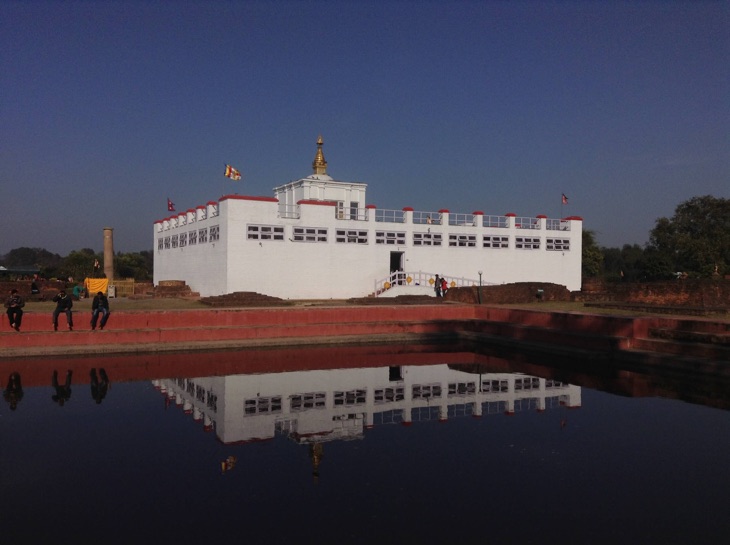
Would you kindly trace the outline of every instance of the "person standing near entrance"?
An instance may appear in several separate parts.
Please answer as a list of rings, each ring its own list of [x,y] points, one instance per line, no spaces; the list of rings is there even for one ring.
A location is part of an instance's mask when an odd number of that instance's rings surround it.
[[[434,290],[437,298],[440,298],[442,294],[441,291],[441,280],[439,275],[437,274],[435,278],[434,286]]]
[[[92,301],[92,312],[91,327],[92,331],[96,329],[97,320],[100,313],[102,314],[100,325],[100,330],[103,330],[109,317],[109,302],[107,297],[100,290]]]
[[[61,290],[52,300],[56,303],[56,307],[53,312],[53,323],[54,331],[58,331],[58,317],[62,312],[66,314],[66,317],[69,331],[73,331],[73,325],[72,310],[73,303],[70,297],[67,296],[65,290]]]
[[[23,312],[22,308],[25,304],[23,298],[18,293],[18,289],[12,289],[4,305],[7,310],[7,314],[9,321],[11,327],[20,332],[20,328],[22,320]]]

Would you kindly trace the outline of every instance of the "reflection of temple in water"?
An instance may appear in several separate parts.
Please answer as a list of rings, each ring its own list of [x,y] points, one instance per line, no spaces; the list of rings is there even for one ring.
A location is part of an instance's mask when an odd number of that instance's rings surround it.
[[[180,406],[197,421],[202,421],[206,430],[215,430],[218,437],[225,444],[265,440],[280,432],[300,443],[362,438],[364,429],[383,424],[398,423],[405,425],[420,421],[435,420],[444,421],[454,417],[499,414],[510,415],[525,411],[542,411],[560,406],[579,407],[581,403],[581,387],[523,374],[501,373],[477,373],[471,365],[468,372],[453,365],[438,365],[302,371],[296,372],[179,379],[154,380],[153,385],[166,395],[166,400]]]

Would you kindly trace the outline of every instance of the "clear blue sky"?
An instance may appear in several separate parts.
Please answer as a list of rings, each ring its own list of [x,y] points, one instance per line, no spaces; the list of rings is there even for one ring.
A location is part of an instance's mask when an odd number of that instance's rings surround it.
[[[317,135],[323,134],[329,174],[338,180],[368,183],[368,203],[384,209],[449,210],[457,213],[580,215],[604,247],[646,242],[658,216],[671,216],[678,204],[698,194],[730,198],[730,2],[567,2],[333,1],[260,2],[4,1],[0,5],[0,255],[20,246],[39,247],[63,255],[86,246],[101,251],[104,227],[114,227],[115,251],[153,250],[153,221],[167,217],[166,198],[170,197],[180,212],[231,193],[273,196],[272,187],[310,174]],[[242,170],[243,182],[233,182],[223,177],[224,162]],[[561,193],[571,200],[561,211]]]

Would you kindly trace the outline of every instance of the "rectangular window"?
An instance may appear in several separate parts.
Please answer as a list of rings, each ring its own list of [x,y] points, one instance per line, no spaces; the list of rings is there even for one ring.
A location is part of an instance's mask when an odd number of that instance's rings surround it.
[[[314,393],[295,394],[290,396],[290,404],[292,412],[297,412],[312,409],[326,408],[326,392],[316,392]]]
[[[344,391],[334,391],[334,406],[348,406],[365,404],[366,400],[366,389],[354,389],[356,390]]]
[[[396,232],[376,231],[375,236],[375,244],[396,245],[405,245],[406,239],[406,232]]]
[[[504,236],[492,236],[485,235],[483,238],[483,248],[504,249],[509,249],[509,241],[508,237]]]
[[[244,400],[244,416],[250,416],[260,414],[272,414],[281,413],[282,407],[282,400],[281,396],[273,396],[271,397],[258,397],[254,399],[248,399]]]
[[[448,388],[449,388],[448,395],[451,396],[455,396],[470,395],[476,393],[476,386],[475,382],[459,382],[457,383],[449,383]]]
[[[499,392],[508,392],[508,380],[484,380],[482,383],[482,392],[490,392],[494,393]]]
[[[546,250],[551,251],[570,251],[570,239],[554,238],[546,238]]]
[[[538,390],[540,385],[539,377],[519,377],[515,379],[515,391],[523,391]]]
[[[258,225],[247,225],[247,239],[252,240],[259,240],[280,241],[284,240],[284,226]]]
[[[515,249],[536,250],[540,249],[540,237],[515,237]]]
[[[181,233],[179,236],[179,244],[181,248],[186,246],[187,242],[187,233]]]
[[[397,387],[389,387],[381,389],[376,389],[374,392],[374,402],[377,404],[399,401],[404,401],[404,387],[399,386]]]
[[[428,232],[424,233],[413,233],[413,246],[442,246],[442,235],[439,233],[431,233]]]
[[[163,238],[158,238],[158,251],[161,251],[164,247],[164,243]]]
[[[425,385],[413,385],[412,390],[412,400],[423,399],[440,398],[442,394],[442,389],[440,384],[427,384]]]
[[[164,238],[164,248],[166,249],[170,249],[171,245],[171,238],[172,237],[168,236]]]
[[[476,235],[460,234],[449,234],[449,247],[476,247]]]
[[[342,230],[338,229],[336,232],[336,242],[340,243],[363,244],[368,244],[368,231],[352,230]]]
[[[200,228],[198,232],[198,242],[202,244],[207,242],[208,230],[207,228]]]
[[[219,225],[214,225],[210,227],[209,238],[210,242],[214,242],[219,240],[219,236],[220,229]]]
[[[178,235],[172,235],[171,240],[171,247],[173,248],[177,248],[178,246]]]
[[[328,238],[328,230],[325,228],[297,227],[293,227],[293,242],[322,242],[326,243]]]
[[[189,245],[195,245],[197,242],[197,231],[195,230],[191,230],[193,231],[189,231]]]

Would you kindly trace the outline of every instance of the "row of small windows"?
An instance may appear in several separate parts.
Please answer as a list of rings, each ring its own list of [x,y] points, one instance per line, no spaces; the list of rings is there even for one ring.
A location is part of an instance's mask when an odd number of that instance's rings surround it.
[[[208,228],[203,228],[196,230],[192,230],[188,232],[159,238],[158,241],[158,250],[178,248],[195,245],[199,243],[201,244],[218,241],[220,237],[220,228],[217,224]]]
[[[220,237],[220,227],[217,225],[170,236],[158,239],[158,250],[170,249],[218,241]],[[247,239],[251,240],[284,241],[284,227],[269,225],[247,225]],[[317,227],[294,227],[291,242],[328,243],[328,229]],[[335,239],[337,243],[368,244],[368,230],[355,230],[337,229]],[[395,231],[375,231],[375,244],[402,246],[406,244],[406,233]],[[442,233],[413,233],[413,246],[443,246]],[[469,234],[448,234],[448,247],[477,247],[477,235]],[[509,249],[509,237],[483,235],[481,247],[489,249]],[[522,250],[540,250],[542,242],[540,237],[515,237],[514,248]],[[547,238],[545,242],[546,251],[570,251],[570,239],[560,238]]]
[[[251,415],[273,413],[280,413],[282,409],[282,396],[271,396],[244,400],[244,415]],[[319,392],[290,395],[290,407],[292,412],[297,412],[312,409],[326,408],[326,392]],[[333,391],[333,400],[334,406],[349,406],[364,405],[366,401],[367,389],[355,389],[347,391]],[[405,400],[405,388],[401,386],[374,389],[374,403],[380,404]],[[442,384],[434,384],[412,385],[412,399],[417,400],[437,399],[442,397]],[[455,396],[472,395],[476,393],[477,382],[454,382],[448,384],[448,396]],[[514,391],[540,390],[540,379],[536,377],[526,376],[516,378],[514,384]],[[509,384],[507,380],[483,380],[482,385],[482,392],[503,393],[509,392]],[[563,383],[556,381],[546,381],[546,389],[563,387]]]

